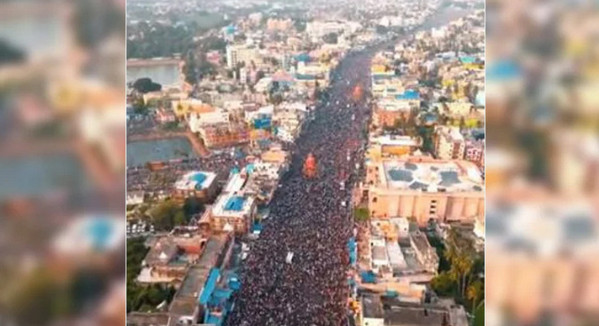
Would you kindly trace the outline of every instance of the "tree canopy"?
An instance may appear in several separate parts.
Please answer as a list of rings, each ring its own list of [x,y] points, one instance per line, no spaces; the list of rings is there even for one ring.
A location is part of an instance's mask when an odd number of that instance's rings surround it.
[[[360,208],[356,208],[354,211],[354,215],[356,220],[359,221],[366,221],[370,218],[368,208],[362,207]]]
[[[163,87],[159,84],[154,82],[149,78],[140,78],[135,81],[132,86],[137,91],[144,94],[147,93],[151,92],[160,91]]]
[[[173,228],[178,225],[182,225],[187,224],[188,220],[183,209],[183,206],[176,202],[172,200],[167,200],[160,203],[149,211],[148,214],[150,216],[156,230],[169,231]]]

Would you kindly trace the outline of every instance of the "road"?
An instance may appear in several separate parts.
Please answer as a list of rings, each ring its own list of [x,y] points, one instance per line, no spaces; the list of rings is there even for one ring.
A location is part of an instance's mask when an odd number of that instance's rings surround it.
[[[370,114],[366,96],[356,102],[350,95],[357,84],[363,87],[365,95],[370,93],[370,62],[374,49],[349,54],[341,62],[333,74],[334,80],[327,93],[330,99],[318,103],[314,120],[307,124],[297,141],[290,171],[284,178],[271,203],[271,214],[260,237],[254,244],[241,272],[242,289],[235,296],[234,306],[226,321],[227,326],[292,326],[299,325],[332,326],[347,325],[346,301],[348,296],[347,273],[349,259],[346,246],[353,227],[350,208],[351,190],[359,175],[359,170],[355,168],[362,159],[366,141],[366,129]],[[302,176],[302,164],[308,153],[313,153],[318,162],[318,178],[309,181]],[[452,13],[443,12],[438,14],[437,24],[443,24],[456,15]],[[285,262],[288,253],[293,253],[292,263]],[[340,181],[348,178],[344,187],[340,187]],[[426,24],[425,28],[430,28],[434,24]]]

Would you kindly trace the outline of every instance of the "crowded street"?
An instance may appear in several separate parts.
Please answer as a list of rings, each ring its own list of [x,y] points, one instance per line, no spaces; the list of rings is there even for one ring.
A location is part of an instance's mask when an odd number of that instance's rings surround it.
[[[369,53],[350,53],[332,74],[333,82],[316,108],[315,119],[306,126],[296,143],[291,170],[284,178],[271,204],[271,216],[265,223],[265,229],[255,243],[242,271],[242,288],[236,299],[234,308],[227,320],[227,325],[342,325],[347,322],[346,301],[348,294],[346,271],[349,261],[346,244],[352,232],[350,192],[360,170],[355,167],[361,156],[360,152],[364,147],[366,122],[368,118],[367,91],[355,92],[369,86]],[[317,173],[315,178],[305,178],[302,173],[302,164],[311,152],[317,160]],[[285,262],[291,254],[292,260]]]

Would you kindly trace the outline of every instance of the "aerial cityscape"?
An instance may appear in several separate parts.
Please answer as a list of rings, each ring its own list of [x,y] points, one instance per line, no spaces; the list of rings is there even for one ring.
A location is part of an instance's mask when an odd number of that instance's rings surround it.
[[[598,3],[592,1],[510,0],[296,0],[9,0],[0,2],[0,308],[0,326],[122,325],[273,326],[357,325],[362,326],[508,326],[599,326],[599,177],[599,96]]]
[[[361,1],[164,1],[132,0],[127,2],[127,325],[211,325],[248,326],[259,325],[429,325],[452,326],[484,325],[485,166],[485,2],[477,0]]]

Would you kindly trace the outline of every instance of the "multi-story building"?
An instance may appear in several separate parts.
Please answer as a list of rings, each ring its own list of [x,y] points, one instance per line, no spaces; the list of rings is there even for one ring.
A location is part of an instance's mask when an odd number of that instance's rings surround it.
[[[214,112],[216,109],[212,106],[197,99],[182,99],[171,101],[171,108],[175,115],[177,119],[184,120],[188,119],[191,113],[200,114]]]
[[[240,195],[233,192],[231,193],[223,193],[218,197],[211,210],[210,226],[213,231],[220,232],[233,232],[240,235],[246,234],[250,229],[256,210],[255,200],[252,196]]]
[[[187,272],[171,302],[168,309],[169,320],[168,325],[195,325],[204,321],[205,311],[205,307],[199,304],[204,291],[211,291],[214,285],[212,280],[216,271],[226,268],[229,263],[234,243],[231,236],[224,234],[212,235],[206,242],[199,259],[187,269]]]
[[[238,64],[244,63],[246,66],[251,64],[252,62],[257,64],[260,58],[260,56],[257,48],[253,46],[244,44],[242,45],[227,45],[226,51],[227,67],[230,69],[236,68]]]
[[[306,33],[313,38],[319,39],[328,34],[335,33],[341,33],[345,31],[345,29],[349,27],[346,23],[337,21],[314,21],[312,22],[308,22],[306,26]]]
[[[371,146],[368,149],[368,154],[379,158],[396,156],[411,155],[422,144],[419,138],[408,136],[403,136],[387,135],[385,136],[374,137],[370,139]]]
[[[479,168],[484,168],[484,158],[485,154],[484,145],[484,140],[467,140],[465,144],[465,159],[478,165]]]
[[[366,165],[367,171],[366,182],[363,188],[363,194],[367,195],[370,213],[371,217],[378,218],[403,217],[414,218],[419,225],[423,226],[427,224],[430,219],[445,221],[470,221],[480,217],[484,214],[484,204],[483,181],[478,167],[471,162],[461,161],[436,160],[428,157],[408,157],[402,159],[371,161],[367,161]]]
[[[439,258],[436,252],[436,249],[430,245],[425,234],[419,231],[409,233],[410,243],[418,260],[422,266],[424,270],[425,270],[431,273],[436,274],[438,268],[439,262]]]
[[[175,197],[180,198],[195,197],[201,199],[208,199],[213,197],[216,191],[216,183],[214,182],[216,178],[216,174],[211,172],[195,171],[191,171],[181,176],[175,183],[173,191]]]
[[[217,124],[215,125],[210,125],[199,128],[199,133],[206,147],[211,148],[220,148],[250,142],[250,134],[248,129],[245,125],[233,124]]]
[[[373,114],[373,124],[378,127],[393,127],[399,121],[403,119],[406,123],[409,119],[412,112],[412,107],[409,102],[403,101],[397,101],[393,99],[385,99],[377,102]]]
[[[448,304],[441,303],[437,304],[405,303],[399,303],[394,299],[390,299],[371,294],[368,295],[363,295],[360,299],[362,305],[358,317],[358,325],[363,326],[434,326],[441,325],[464,326],[468,326],[468,318],[462,305]]]
[[[200,132],[200,128],[211,125],[225,124],[229,124],[229,115],[227,111],[220,109],[216,109],[209,112],[193,112],[189,114],[188,120],[188,124],[191,131],[195,133]]]
[[[185,277],[188,267],[199,259],[203,253],[203,249],[207,239],[199,235],[190,237],[169,235],[157,240],[144,259],[142,269],[136,280],[141,283],[168,283],[177,280],[181,280]]]
[[[290,30],[293,26],[293,21],[290,19],[279,19],[269,18],[267,22],[267,30],[272,31],[286,31]]]
[[[435,153],[437,158],[446,160],[453,159],[463,159],[465,151],[465,141],[463,136],[460,132],[459,127],[438,126],[436,129],[435,146]]]

